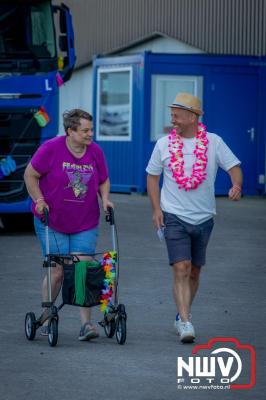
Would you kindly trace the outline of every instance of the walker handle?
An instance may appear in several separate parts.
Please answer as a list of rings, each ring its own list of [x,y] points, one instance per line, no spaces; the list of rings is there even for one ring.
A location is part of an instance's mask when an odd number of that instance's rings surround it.
[[[48,227],[49,222],[49,218],[47,217],[49,217],[49,213],[47,208],[45,206],[43,209],[43,214],[42,221],[46,227],[47,225]]]
[[[109,206],[107,209],[106,222],[108,222],[111,224],[109,225],[114,225],[114,212],[113,208]]]

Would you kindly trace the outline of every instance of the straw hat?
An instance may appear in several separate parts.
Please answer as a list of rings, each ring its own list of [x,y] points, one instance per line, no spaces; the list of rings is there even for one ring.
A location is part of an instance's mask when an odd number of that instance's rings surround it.
[[[198,115],[202,115],[204,113],[201,109],[201,102],[198,97],[192,95],[188,93],[178,93],[175,98],[173,102],[173,104],[169,105],[169,107],[186,109],[187,110],[192,112]]]

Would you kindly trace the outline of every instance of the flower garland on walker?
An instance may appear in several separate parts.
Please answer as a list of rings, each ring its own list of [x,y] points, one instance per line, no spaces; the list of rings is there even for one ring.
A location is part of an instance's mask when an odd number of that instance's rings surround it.
[[[181,136],[177,134],[174,128],[169,136],[169,142],[168,146],[171,157],[168,166],[172,171],[175,180],[179,186],[179,189],[189,190],[197,188],[206,178],[206,170],[208,158],[207,159],[208,141],[209,143],[206,133],[206,127],[202,123],[198,123],[198,130],[196,136],[196,146],[194,152],[196,159],[193,165],[192,170],[191,176],[185,176],[184,169],[184,162],[183,147],[184,145]]]
[[[101,306],[100,307],[101,311],[105,313],[108,313],[113,304],[112,303],[113,288],[114,284],[114,280],[116,276],[116,268],[117,253],[113,251],[111,251],[104,254],[103,257],[100,262],[105,272],[104,287],[102,290],[102,293],[100,299]]]

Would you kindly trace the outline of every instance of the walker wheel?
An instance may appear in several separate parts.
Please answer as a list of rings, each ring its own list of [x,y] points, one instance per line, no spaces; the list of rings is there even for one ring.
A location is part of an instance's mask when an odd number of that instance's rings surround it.
[[[48,342],[51,347],[52,347],[56,346],[58,339],[58,319],[57,317],[53,317],[49,320],[48,327],[49,331],[48,336]]]
[[[116,323],[114,318],[107,322],[106,320],[106,325],[104,325],[104,329],[105,333],[108,338],[112,338],[114,336],[116,329]]]
[[[35,338],[36,332],[36,318],[34,313],[32,312],[30,312],[26,314],[25,319],[25,333],[26,337],[28,340],[32,340]]]
[[[125,306],[122,304],[121,303],[118,307],[118,315],[116,323],[116,337],[118,344],[122,345],[125,343],[126,339],[126,332],[127,334],[126,327],[126,322],[127,316],[125,310]]]

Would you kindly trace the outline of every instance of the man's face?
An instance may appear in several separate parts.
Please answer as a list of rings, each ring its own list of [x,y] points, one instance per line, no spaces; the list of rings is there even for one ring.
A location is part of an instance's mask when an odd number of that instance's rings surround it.
[[[173,107],[171,109],[171,122],[173,126],[178,134],[181,134],[193,125],[195,122],[196,117],[195,114],[190,111],[179,108]]]
[[[69,135],[76,144],[84,145],[88,145],[92,142],[94,133],[93,132],[92,121],[90,121],[86,119],[80,119],[80,124],[78,127],[76,131],[69,129]]]

